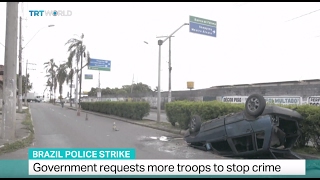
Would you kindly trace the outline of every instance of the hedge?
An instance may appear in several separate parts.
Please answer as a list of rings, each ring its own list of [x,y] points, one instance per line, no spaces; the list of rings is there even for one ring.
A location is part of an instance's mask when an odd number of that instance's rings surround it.
[[[302,147],[306,146],[309,141],[311,141],[320,153],[320,106],[307,105],[295,106],[291,106],[293,105],[289,106],[283,106],[292,109],[298,112],[302,115],[304,119],[301,124],[302,124],[301,131],[301,135],[298,142],[298,147]]]
[[[204,102],[188,101],[175,101],[166,104],[166,111],[167,117],[169,122],[173,125],[177,122],[182,129],[187,129],[188,127],[189,119],[190,121],[192,115],[195,114],[200,115],[203,122],[204,121],[216,118],[220,116],[226,115],[231,113],[240,111],[244,109],[244,105],[242,104],[231,104],[225,103],[218,101],[208,101]]]
[[[109,115],[113,115],[130,119],[139,120],[148,115],[150,111],[150,106],[148,102],[120,102],[104,101],[102,102],[81,102],[81,108],[84,110],[92,111],[107,114]]]
[[[200,115],[203,122],[212,119],[232,113],[240,112],[245,109],[244,104],[238,104],[226,103],[218,101],[199,102],[185,101],[175,101],[166,104],[166,112],[168,119],[168,121],[172,124],[178,123],[182,129],[188,129],[188,124],[193,114]],[[294,106],[282,105],[278,105],[280,106],[292,109],[298,112],[303,116],[304,120],[301,124],[302,124],[301,131],[301,135],[297,143],[298,146],[302,147],[306,146],[309,141],[313,142],[318,151],[320,151],[320,106],[304,105]]]

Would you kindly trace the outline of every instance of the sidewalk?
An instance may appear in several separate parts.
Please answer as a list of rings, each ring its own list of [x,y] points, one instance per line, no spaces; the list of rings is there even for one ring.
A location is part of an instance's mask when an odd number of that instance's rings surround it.
[[[11,143],[21,139],[29,135],[29,130],[25,129],[24,127],[25,127],[22,123],[25,119],[26,118],[26,114],[24,113],[16,113],[16,127],[15,125],[16,131],[16,138],[14,140],[10,141],[8,141],[4,139],[0,138],[0,148],[4,146],[3,145],[7,143]],[[2,111],[0,111],[0,123],[2,120]],[[27,107],[23,107],[23,109],[27,109]]]

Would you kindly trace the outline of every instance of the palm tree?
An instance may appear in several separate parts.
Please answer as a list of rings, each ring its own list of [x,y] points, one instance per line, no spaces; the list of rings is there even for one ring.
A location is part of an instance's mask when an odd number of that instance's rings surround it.
[[[72,100],[71,102],[72,96],[72,90],[73,80],[75,72],[75,68],[73,66],[73,61],[75,54],[74,56],[75,51],[71,51],[69,55],[68,59],[66,63],[66,65],[69,70],[69,72],[68,72],[66,80],[66,81],[68,85],[70,81],[70,107],[72,107]]]
[[[53,89],[55,85],[54,81],[55,83],[56,72],[56,68],[58,68],[58,67],[55,63],[53,59],[48,60],[50,61],[44,63],[44,64],[46,71],[47,75],[45,76],[48,77],[48,82],[47,82],[50,87],[50,92],[52,92]],[[51,93],[50,94],[50,102],[51,100]]]
[[[81,93],[82,73],[82,68],[89,64],[90,60],[90,56],[88,51],[86,51],[86,46],[83,42],[84,35],[83,32],[79,38],[80,39],[74,38],[72,38],[67,41],[66,45],[69,45],[68,49],[69,55],[68,62],[70,59],[71,63],[74,57],[75,57],[77,65],[78,68],[79,63],[80,61],[80,69],[76,71],[77,77],[79,77],[79,81],[80,87],[79,92]],[[87,55],[87,62],[83,67],[83,57],[86,57],[86,53]],[[79,97],[79,101],[80,103],[81,95],[80,93]],[[70,94],[72,92],[71,90]],[[72,64],[71,65],[72,67]]]
[[[59,85],[59,95],[60,93],[59,99],[63,98],[62,97],[63,89],[63,85],[67,78],[67,65],[65,64],[61,64],[57,70],[56,79]]]

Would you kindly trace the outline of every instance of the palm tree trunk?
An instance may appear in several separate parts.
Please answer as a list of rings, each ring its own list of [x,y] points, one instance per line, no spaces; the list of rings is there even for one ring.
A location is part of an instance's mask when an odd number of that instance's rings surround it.
[[[52,100],[52,104],[54,104],[54,98],[53,94],[54,96],[53,91],[54,86],[53,82],[53,78],[51,78],[52,80],[52,85],[51,92],[52,96],[53,96],[51,100]],[[51,95],[50,94],[50,96],[51,96]]]
[[[71,79],[70,93],[70,98],[69,96],[70,103],[70,107],[72,107],[72,89],[73,77],[73,73]],[[71,65],[71,70],[73,68]]]
[[[78,109],[80,109],[81,105],[80,107],[81,99],[81,95],[82,81],[82,73],[83,59],[83,54],[81,54],[81,60],[80,65],[81,63],[80,67],[81,69],[80,70],[79,85],[80,85],[79,92],[79,102]]]
[[[49,104],[51,101],[51,96],[52,90],[50,88],[50,97]]]

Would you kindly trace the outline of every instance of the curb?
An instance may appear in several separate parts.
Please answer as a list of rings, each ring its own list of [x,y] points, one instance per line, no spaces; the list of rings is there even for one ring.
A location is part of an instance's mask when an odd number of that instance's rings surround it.
[[[294,151],[291,152],[293,152],[304,159],[310,159],[314,160],[315,159],[320,159],[320,157],[318,156],[311,155],[300,153],[298,153]]]
[[[29,132],[28,135],[25,136],[14,141],[10,143],[9,144],[9,145],[18,141],[19,141],[23,140],[27,138],[31,135],[31,132]],[[28,109],[30,114],[32,123],[33,123],[32,116],[31,115],[31,111],[29,106],[28,104]],[[0,145],[0,149],[4,147],[6,145]],[[34,128],[33,126],[33,130],[34,132]]]
[[[152,126],[144,124],[138,122],[134,122],[134,120],[127,120],[127,119],[115,116],[112,116],[99,113],[98,113],[84,110],[80,110],[83,112],[99,116],[104,117],[111,118],[109,119],[114,119],[125,122],[132,124],[138,125],[151,128],[154,129],[155,129],[168,132],[171,133],[180,135],[184,135],[185,133],[185,131],[183,130],[173,130],[162,128]],[[69,109],[74,110],[76,111],[77,110],[71,107],[66,107]],[[143,119],[146,120],[150,120],[148,119]]]
[[[31,123],[32,121],[33,132],[35,135],[35,129],[33,125],[33,121],[31,109],[29,105],[28,106],[29,110],[28,108],[30,116]],[[30,132],[30,134],[31,134],[31,133]]]

